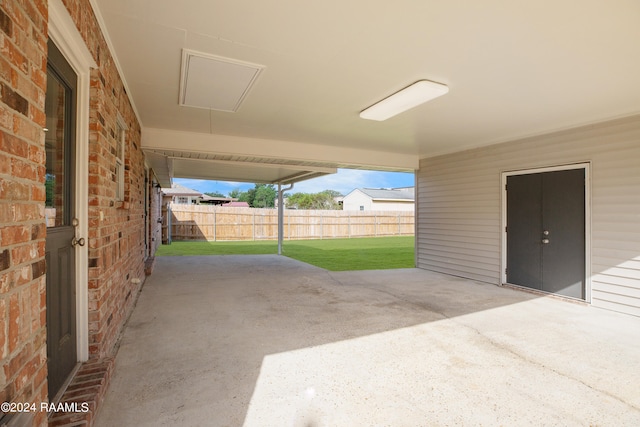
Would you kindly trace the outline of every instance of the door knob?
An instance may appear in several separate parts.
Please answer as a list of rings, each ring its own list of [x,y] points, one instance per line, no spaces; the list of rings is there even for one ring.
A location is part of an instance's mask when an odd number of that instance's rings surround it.
[[[72,238],[71,245],[74,247],[78,245],[80,246],[84,246],[85,244],[85,240],[82,236],[79,240],[75,236]]]
[[[550,234],[548,230],[544,230],[543,233],[544,236],[548,236]]]
[[[550,242],[550,240],[545,238],[546,239],[542,239],[542,243],[545,244],[551,243]]]
[[[80,246],[84,246],[85,244],[85,239],[82,237],[78,239],[75,235],[72,239],[71,243],[72,247]],[[77,232],[77,227],[79,226],[79,221],[77,218],[73,218],[72,222],[72,226],[76,229]]]

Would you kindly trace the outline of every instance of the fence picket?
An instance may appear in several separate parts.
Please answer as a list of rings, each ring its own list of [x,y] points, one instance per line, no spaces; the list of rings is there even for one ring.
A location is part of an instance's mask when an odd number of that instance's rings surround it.
[[[171,204],[169,209],[171,238],[175,240],[208,240],[219,241],[242,240],[277,240],[277,210],[197,205]],[[285,210],[285,239],[291,240],[385,236],[414,234],[414,212],[391,211],[356,211]]]

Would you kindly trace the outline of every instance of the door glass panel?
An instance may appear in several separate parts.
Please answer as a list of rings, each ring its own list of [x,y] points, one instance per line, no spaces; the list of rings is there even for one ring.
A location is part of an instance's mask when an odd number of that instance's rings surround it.
[[[66,113],[68,106],[68,94],[69,90],[59,78],[52,71],[47,72],[47,86],[45,112],[46,116],[45,141],[46,155],[46,179],[45,183],[46,195],[46,203],[45,210],[47,227],[54,227],[68,225],[68,213],[65,205],[69,199],[68,166],[68,154],[65,149],[65,141],[68,137]]]

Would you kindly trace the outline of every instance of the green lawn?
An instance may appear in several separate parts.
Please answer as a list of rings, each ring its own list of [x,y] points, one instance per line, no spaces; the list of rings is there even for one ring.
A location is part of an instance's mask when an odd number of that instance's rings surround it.
[[[283,255],[332,271],[408,268],[414,267],[414,236],[409,236],[392,237],[363,238],[343,239],[286,241],[283,244]],[[277,241],[247,241],[245,242],[174,242],[170,245],[161,245],[155,256],[212,255],[255,254],[277,254]]]

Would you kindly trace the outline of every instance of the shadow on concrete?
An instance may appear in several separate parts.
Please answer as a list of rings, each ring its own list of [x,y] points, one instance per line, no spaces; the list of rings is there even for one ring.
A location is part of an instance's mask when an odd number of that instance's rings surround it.
[[[416,269],[344,272],[330,272],[282,256],[249,256],[158,257],[155,273],[148,279],[123,337],[112,385],[96,425],[313,426],[511,424],[533,423],[539,425],[636,424],[640,417],[640,319],[582,305]]]

